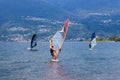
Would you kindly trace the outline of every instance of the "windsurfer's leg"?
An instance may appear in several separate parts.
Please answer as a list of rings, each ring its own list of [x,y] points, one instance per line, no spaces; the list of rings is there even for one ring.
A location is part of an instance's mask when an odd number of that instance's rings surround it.
[[[54,57],[55,61],[57,59],[58,55],[57,53],[53,53],[55,54]]]
[[[54,53],[51,53],[52,59],[54,59]]]
[[[91,48],[91,44],[89,44],[89,48]]]
[[[53,59],[56,59],[56,54],[54,52],[54,56]]]

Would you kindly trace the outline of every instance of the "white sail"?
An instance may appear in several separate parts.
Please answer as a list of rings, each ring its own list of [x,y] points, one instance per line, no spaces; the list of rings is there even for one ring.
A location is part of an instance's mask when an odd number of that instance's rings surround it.
[[[92,49],[96,46],[97,42],[96,44],[96,34],[95,33],[96,32],[92,33],[91,38],[90,45],[89,43],[89,48]]]
[[[52,41],[52,45],[55,47],[57,55],[60,51],[60,49],[61,49],[63,44],[66,37],[67,31],[68,31],[68,27],[70,23],[70,20],[67,20],[64,24],[64,25],[61,30],[56,32],[54,36],[50,39]],[[51,43],[50,42],[50,44],[51,44]]]
[[[93,49],[96,45],[96,38],[94,38],[91,42],[91,48]]]

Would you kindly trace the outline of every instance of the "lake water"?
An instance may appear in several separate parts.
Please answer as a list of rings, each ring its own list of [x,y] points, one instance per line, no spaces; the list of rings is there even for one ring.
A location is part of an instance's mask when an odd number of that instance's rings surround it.
[[[37,47],[38,51],[28,51],[27,48],[29,47],[29,43],[27,42],[0,42],[0,80],[120,80],[120,43],[118,42],[98,42],[97,45],[94,50],[90,51],[88,49],[88,42],[65,42],[65,44],[64,44],[60,55],[59,56],[59,62],[51,62],[51,56],[49,52],[49,43],[47,42],[39,42]]]

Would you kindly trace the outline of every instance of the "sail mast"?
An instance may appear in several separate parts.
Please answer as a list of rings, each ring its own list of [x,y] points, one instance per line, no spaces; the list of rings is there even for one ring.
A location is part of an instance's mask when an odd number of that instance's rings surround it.
[[[62,43],[60,47],[60,49],[61,49],[65,40],[67,33],[70,22],[69,18],[64,24],[64,25],[62,29],[64,33],[64,37],[62,41]]]

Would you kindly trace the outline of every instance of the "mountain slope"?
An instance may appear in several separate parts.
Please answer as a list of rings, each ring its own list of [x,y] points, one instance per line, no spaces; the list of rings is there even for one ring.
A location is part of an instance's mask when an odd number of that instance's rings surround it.
[[[120,6],[120,0],[45,0],[48,2],[52,4],[60,7],[67,10],[72,11],[80,9],[87,10],[93,10],[108,9],[112,9],[119,8]]]
[[[64,23],[64,22],[68,17],[71,21],[71,25],[70,25],[67,37],[67,40],[86,39],[88,39],[91,33],[95,31],[96,32],[98,36],[104,37],[108,37],[114,35],[119,35],[120,33],[120,22],[119,18],[120,16],[120,3],[119,5],[120,1],[118,0],[86,0],[0,0],[0,40],[7,41],[17,41],[28,40],[30,39],[32,34],[36,32],[39,37],[39,40],[47,41],[57,30],[59,30]]]

